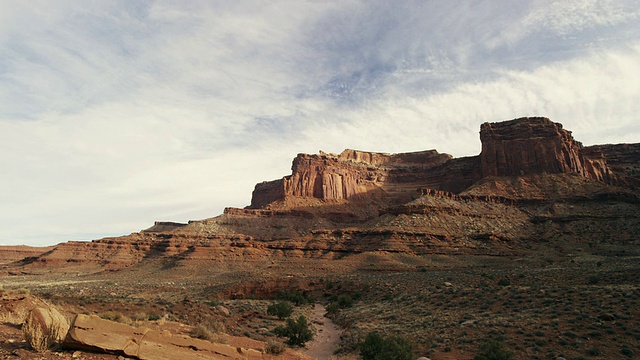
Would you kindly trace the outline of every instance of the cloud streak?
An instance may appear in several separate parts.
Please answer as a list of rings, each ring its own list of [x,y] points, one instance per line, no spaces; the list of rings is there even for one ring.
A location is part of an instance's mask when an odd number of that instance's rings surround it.
[[[480,123],[534,115],[548,116],[562,123],[586,144],[640,141],[639,109],[640,11],[633,0],[485,1],[446,3],[439,1],[351,1],[335,2],[316,1],[232,2],[185,1],[179,5],[162,1],[136,2],[23,2],[12,1],[0,3],[0,141],[0,243],[44,244],[128,233],[149,226],[153,220],[183,221],[216,216],[226,206],[247,206],[254,183],[288,174],[292,157],[298,152],[339,151],[346,147],[389,152],[435,149],[461,156],[479,153],[478,131]]]

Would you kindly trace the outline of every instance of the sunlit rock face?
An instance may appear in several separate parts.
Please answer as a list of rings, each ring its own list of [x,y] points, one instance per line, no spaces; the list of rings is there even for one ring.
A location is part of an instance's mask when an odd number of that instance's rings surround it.
[[[563,129],[561,124],[552,122],[546,118],[534,117],[536,118],[523,118],[503,122],[482,124],[480,134],[482,144],[481,163],[483,177],[492,176],[515,176],[544,173],[575,173],[586,175],[585,168],[581,153],[582,144],[573,139],[571,132]]]

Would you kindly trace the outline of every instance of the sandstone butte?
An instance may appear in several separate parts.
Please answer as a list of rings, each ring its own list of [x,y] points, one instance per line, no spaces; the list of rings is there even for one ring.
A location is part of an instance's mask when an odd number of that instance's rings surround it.
[[[250,206],[243,209],[227,208],[221,216],[187,223],[157,222],[150,228],[130,235],[84,242],[69,242],[41,250],[23,248],[2,252],[3,271],[9,274],[30,273],[49,266],[61,269],[117,269],[133,265],[150,258],[180,256],[180,261],[252,261],[258,259],[283,257],[330,258],[339,254],[387,251],[422,255],[451,252],[477,254],[504,253],[506,243],[511,245],[538,239],[586,239],[606,234],[614,241],[629,241],[631,233],[639,233],[640,144],[600,145],[585,147],[559,124],[541,116],[480,125],[482,152],[476,156],[457,158],[432,150],[409,153],[393,154],[346,150],[339,154],[298,154],[293,161],[291,175],[255,185]],[[598,223],[597,231],[584,231],[585,221]],[[405,216],[420,216],[411,222]],[[609,206],[612,201],[625,206]]]
[[[628,161],[638,160],[638,145],[625,148],[616,148],[611,146],[584,148],[581,143],[574,140],[570,132],[563,129],[562,125],[545,118],[526,118],[503,122],[482,124],[480,134],[482,149],[480,156],[456,159],[447,154],[441,154],[434,150],[411,153],[395,154],[373,153],[347,149],[338,155],[321,152],[317,155],[300,154],[293,160],[292,175],[281,179],[256,185],[251,202],[251,208],[262,208],[275,201],[291,197],[317,198],[327,200],[363,198],[368,193],[381,189],[388,193],[400,193],[404,190],[423,187],[455,193],[460,193],[481,179],[493,176],[519,176],[535,174],[575,174],[610,184],[623,184],[638,178],[630,179],[627,173],[621,172],[616,175],[607,164],[606,154],[629,150],[634,153]]]

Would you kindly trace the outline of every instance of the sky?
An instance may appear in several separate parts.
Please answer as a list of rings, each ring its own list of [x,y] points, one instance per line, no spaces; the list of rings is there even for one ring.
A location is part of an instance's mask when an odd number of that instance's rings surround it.
[[[480,153],[479,125],[528,116],[544,116],[561,123],[586,145],[640,141],[640,4],[638,0],[418,0],[170,1],[0,0],[0,244],[48,245],[73,240],[88,240],[128,234],[150,227],[155,220],[183,222],[214,217],[226,207],[247,207],[255,183],[280,178],[291,173],[291,161],[298,153],[339,152],[346,148],[393,153],[433,149],[459,157]]]

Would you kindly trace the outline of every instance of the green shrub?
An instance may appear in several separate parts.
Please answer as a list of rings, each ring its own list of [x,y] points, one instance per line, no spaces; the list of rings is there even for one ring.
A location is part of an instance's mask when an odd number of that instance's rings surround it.
[[[384,346],[384,340],[381,335],[376,332],[370,332],[366,337],[364,343],[360,347],[360,353],[363,359],[364,360],[376,359],[377,354],[381,353]]]
[[[279,326],[274,329],[274,333],[279,336],[284,337],[288,337],[287,343],[290,345],[297,345],[302,346],[313,338],[313,333],[310,328],[305,316],[301,315],[296,321],[288,317],[286,326]]]
[[[505,350],[500,342],[493,340],[486,340],[481,343],[479,348],[479,352],[474,358],[474,360],[510,360],[514,358],[513,352]]]
[[[352,306],[353,304],[353,300],[351,297],[351,296],[345,294],[339,296],[337,301],[340,308],[347,308]]]
[[[275,297],[280,300],[285,300],[290,302],[298,306],[302,305],[308,302],[307,298],[304,296],[302,292],[298,291],[282,291]]]
[[[501,286],[508,286],[510,285],[510,281],[507,279],[502,279],[498,281],[498,285]]]
[[[338,296],[333,296],[329,299],[332,301],[326,308],[327,312],[331,314],[337,313],[339,309],[351,307],[354,301],[350,295],[345,294]]]
[[[338,302],[333,302],[326,307],[326,311],[330,314],[335,314],[340,308]]]
[[[286,302],[278,302],[268,306],[267,310],[267,314],[272,316],[276,316],[281,320],[288,317],[292,314],[293,310],[293,307]]]
[[[410,360],[413,358],[412,347],[405,339],[397,336],[392,336],[384,338],[376,332],[370,332],[367,336],[364,342],[360,346],[360,353],[363,360]]]
[[[621,354],[627,357],[632,358],[634,354],[634,353],[629,347],[623,346],[620,352],[621,352]]]
[[[587,355],[593,356],[597,356],[601,355],[601,352],[599,348],[595,347],[592,348],[587,350]]]

